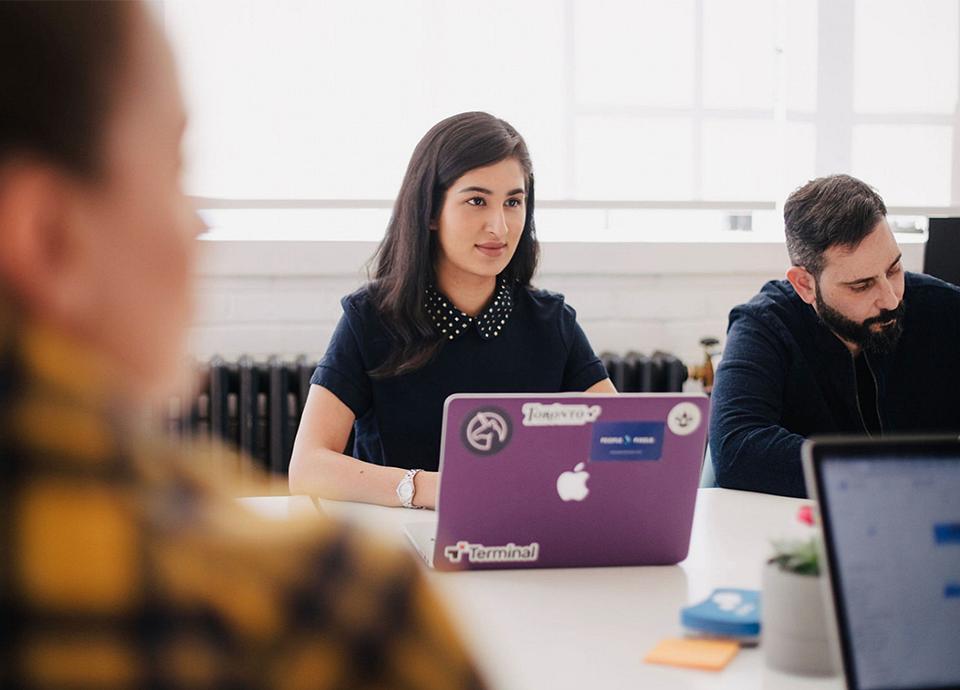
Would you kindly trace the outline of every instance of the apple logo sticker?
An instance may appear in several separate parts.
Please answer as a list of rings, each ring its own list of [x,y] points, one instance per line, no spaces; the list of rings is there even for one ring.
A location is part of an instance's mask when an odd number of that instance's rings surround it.
[[[558,476],[557,483],[557,491],[560,498],[564,501],[581,501],[585,499],[589,492],[586,484],[590,474],[584,470],[585,463],[581,462],[574,467],[573,471],[565,471]]]

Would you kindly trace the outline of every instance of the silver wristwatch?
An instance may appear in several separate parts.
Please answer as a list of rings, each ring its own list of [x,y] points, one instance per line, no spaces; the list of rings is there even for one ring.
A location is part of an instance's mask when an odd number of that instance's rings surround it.
[[[413,506],[413,500],[416,492],[414,480],[417,473],[421,471],[420,469],[408,469],[398,485],[396,491],[402,506],[406,508],[415,508],[419,506]]]

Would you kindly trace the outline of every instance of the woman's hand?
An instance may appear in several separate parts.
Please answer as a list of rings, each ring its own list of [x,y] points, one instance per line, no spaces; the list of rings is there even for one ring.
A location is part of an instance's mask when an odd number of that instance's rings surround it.
[[[439,472],[434,472],[422,471],[417,473],[414,479],[415,491],[413,502],[414,506],[435,510],[439,485]]]

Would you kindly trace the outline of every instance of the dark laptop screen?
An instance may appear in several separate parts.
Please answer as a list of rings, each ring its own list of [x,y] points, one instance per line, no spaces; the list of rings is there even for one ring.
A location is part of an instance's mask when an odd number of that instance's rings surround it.
[[[960,287],[960,218],[931,218],[929,222],[928,239],[925,247],[923,272]]]
[[[954,457],[928,457],[921,451],[914,457],[897,454],[832,458],[825,452],[820,466],[819,491],[827,545],[831,563],[834,596],[850,681],[857,689],[960,687],[960,444]]]

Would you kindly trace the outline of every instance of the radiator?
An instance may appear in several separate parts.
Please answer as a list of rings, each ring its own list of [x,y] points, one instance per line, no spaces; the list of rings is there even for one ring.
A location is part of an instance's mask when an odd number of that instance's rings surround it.
[[[604,351],[600,356],[611,380],[619,392],[681,392],[688,377],[688,369],[680,359],[669,353],[657,351],[648,356],[635,352],[629,352],[622,356]]]
[[[165,421],[167,432],[181,443],[188,444],[194,439],[222,440],[227,446],[241,451],[263,469],[275,474],[286,474],[294,441],[316,363],[304,355],[291,362],[272,357],[263,362],[258,362],[249,357],[242,357],[232,363],[215,356],[209,362],[196,365],[196,387],[193,395],[171,398]]]
[[[196,364],[196,392],[190,395],[171,398],[163,420],[168,434],[181,444],[188,445],[195,440],[222,440],[229,447],[238,449],[262,469],[277,475],[286,475],[299,422],[309,389],[315,361],[303,355],[290,362],[273,356],[263,362],[244,356],[233,362],[215,356],[209,362]],[[648,356],[630,351],[624,356],[603,352],[601,358],[615,386],[622,392],[680,392],[688,370],[679,359],[668,353],[656,352]],[[243,469],[222,467],[227,474]],[[352,436],[347,448],[352,450]]]

